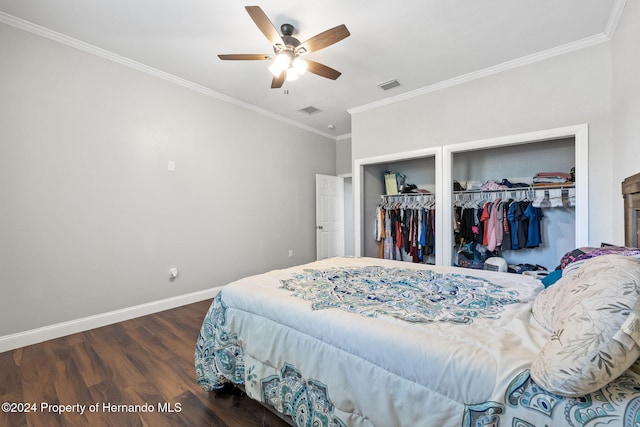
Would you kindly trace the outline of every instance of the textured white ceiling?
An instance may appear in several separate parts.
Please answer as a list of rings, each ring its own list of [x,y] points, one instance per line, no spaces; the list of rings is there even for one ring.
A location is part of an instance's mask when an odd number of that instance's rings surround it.
[[[350,134],[350,109],[359,109],[473,73],[477,73],[556,52],[605,40],[610,37],[625,0],[411,0],[399,2],[376,0],[325,0],[321,1],[269,0],[246,3],[212,0],[0,0],[1,21],[10,22],[14,16],[196,84],[306,126],[333,137]],[[334,81],[308,73],[295,82],[286,82],[281,89],[270,89],[271,76],[266,61],[222,61],[217,58],[218,53],[272,53],[271,46],[243,8],[247,5],[259,5],[278,29],[282,23],[291,23],[297,28],[294,36],[303,41],[338,24],[345,24],[352,35],[333,46],[311,54],[309,58],[341,71],[343,76]],[[385,92],[376,85],[396,78],[402,85]],[[298,111],[311,105],[323,111],[312,115]]]

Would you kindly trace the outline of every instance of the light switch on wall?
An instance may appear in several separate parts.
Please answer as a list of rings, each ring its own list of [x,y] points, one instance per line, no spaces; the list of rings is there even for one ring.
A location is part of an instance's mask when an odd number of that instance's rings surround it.
[[[169,171],[173,171],[177,170],[175,168],[175,161],[170,161],[172,160],[168,161],[168,169]]]

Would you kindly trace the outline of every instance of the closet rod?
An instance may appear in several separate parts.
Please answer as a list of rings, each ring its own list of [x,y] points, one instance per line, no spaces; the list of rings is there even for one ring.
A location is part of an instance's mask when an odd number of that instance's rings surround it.
[[[575,185],[571,184],[572,185],[545,185],[537,186],[517,187],[513,187],[504,189],[484,190],[479,189],[467,190],[453,191],[453,194],[465,194],[488,193],[493,193],[523,191],[547,190],[551,190],[558,189],[567,190],[575,188]]]
[[[381,195],[382,202],[379,206],[385,208],[407,208],[411,209],[426,208],[432,208],[436,200],[435,195],[431,193],[402,193],[404,194],[390,195]]]
[[[431,193],[400,193],[402,194],[390,195],[381,195],[381,198],[390,198],[415,197],[435,197],[435,195]]]

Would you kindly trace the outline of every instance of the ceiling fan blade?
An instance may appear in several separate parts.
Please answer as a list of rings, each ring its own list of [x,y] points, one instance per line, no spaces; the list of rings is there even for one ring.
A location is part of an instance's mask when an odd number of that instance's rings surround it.
[[[273,55],[265,54],[219,54],[218,57],[222,60],[268,60],[273,58]]]
[[[341,72],[320,63],[306,59],[305,60],[307,63],[307,71],[311,72],[317,75],[334,80],[336,80],[341,74]]]
[[[271,85],[272,90],[273,89],[282,87],[285,81],[286,74],[285,72],[281,72],[279,76],[275,77],[273,77]]]
[[[280,45],[284,47],[284,43],[278,31],[273,25],[267,16],[259,6],[246,6],[245,8],[254,22],[260,30],[266,37],[270,41],[272,45]]]
[[[308,53],[314,52],[336,43],[342,40],[350,35],[350,33],[345,25],[343,24],[318,34],[300,44],[296,49],[296,54],[302,55]]]

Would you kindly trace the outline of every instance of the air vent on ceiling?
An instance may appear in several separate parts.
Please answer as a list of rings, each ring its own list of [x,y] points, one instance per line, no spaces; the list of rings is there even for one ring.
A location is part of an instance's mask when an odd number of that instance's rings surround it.
[[[391,80],[378,84],[378,87],[382,88],[384,90],[388,90],[395,87],[399,86],[400,84],[397,80],[393,79],[394,80]]]
[[[320,112],[321,110],[313,106],[309,106],[298,110],[300,111],[309,115],[311,115]]]

